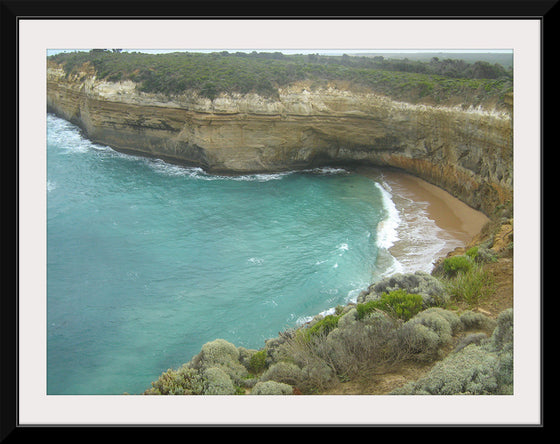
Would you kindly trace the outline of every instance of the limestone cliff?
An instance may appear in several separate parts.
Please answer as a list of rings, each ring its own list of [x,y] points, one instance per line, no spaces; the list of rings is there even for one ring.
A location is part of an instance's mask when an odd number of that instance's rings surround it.
[[[221,95],[212,100],[189,93],[172,97],[138,92],[135,83],[128,81],[113,83],[96,79],[95,72],[87,70],[68,76],[56,64],[48,63],[47,98],[48,110],[80,126],[90,140],[108,145],[119,151],[158,157],[173,162],[200,166],[210,172],[228,173],[269,172],[327,165],[336,166],[356,164],[400,168],[441,187],[473,207],[490,215],[498,205],[512,202],[513,174],[513,136],[511,111],[417,104],[396,101],[371,91],[356,91],[333,82],[316,88],[302,82],[279,89],[278,98],[265,98],[255,94]]]

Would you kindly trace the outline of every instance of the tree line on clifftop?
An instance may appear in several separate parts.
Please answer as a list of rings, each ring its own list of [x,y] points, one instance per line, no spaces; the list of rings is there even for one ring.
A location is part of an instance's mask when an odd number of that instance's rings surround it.
[[[324,86],[330,81],[343,81],[397,98],[410,97],[420,98],[430,96],[437,102],[453,96],[463,96],[480,100],[492,96],[502,97],[512,90],[512,71],[498,63],[492,64],[486,61],[477,61],[470,63],[464,60],[433,57],[428,61],[386,58],[382,56],[324,56],[316,54],[305,54],[287,55],[280,52],[239,52],[231,53],[226,51],[207,53],[178,52],[157,54],[101,49],[94,49],[88,52],[80,51],[52,55],[48,59],[63,66],[67,76],[78,73],[86,62],[95,69],[97,78],[113,82],[128,80],[136,82],[141,92],[160,93],[171,96],[193,91],[206,98],[213,99],[222,93],[255,93],[265,97],[278,97],[278,88],[297,81],[310,81],[316,86]]]

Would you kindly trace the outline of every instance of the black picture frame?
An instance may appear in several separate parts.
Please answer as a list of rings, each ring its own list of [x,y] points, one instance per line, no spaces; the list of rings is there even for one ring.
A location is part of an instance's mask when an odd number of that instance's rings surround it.
[[[542,94],[543,104],[554,103],[555,96],[549,87],[551,77],[544,74],[554,57],[551,52],[555,43],[557,20],[557,1],[495,1],[449,1],[441,0],[423,1],[401,0],[373,1],[304,1],[300,2],[280,1],[250,2],[222,1],[123,1],[0,1],[1,18],[2,78],[2,117],[1,145],[10,158],[10,162],[4,162],[7,197],[3,202],[10,202],[3,222],[10,221],[10,232],[4,232],[4,251],[10,250],[10,256],[5,259],[10,267],[4,268],[5,282],[10,282],[10,290],[0,298],[1,316],[1,419],[0,440],[15,443],[40,429],[42,439],[48,437],[43,432],[59,434],[63,431],[90,432],[90,426],[69,424],[65,427],[51,427],[42,425],[24,426],[18,422],[18,282],[19,278],[18,255],[18,142],[17,135],[19,124],[17,117],[18,101],[18,32],[20,19],[62,18],[66,20],[97,19],[101,18],[118,19],[187,18],[208,19],[248,18],[258,20],[294,18],[304,20],[324,19],[335,20],[342,18],[408,19],[433,18],[440,20],[481,18],[486,19],[537,19],[542,23],[541,52],[542,93],[547,86],[546,94]],[[545,416],[541,413],[542,423],[509,425],[485,424],[480,426],[543,428]],[[118,425],[105,424],[93,428],[92,432],[106,433],[105,427],[138,427],[126,424]],[[289,424],[285,426],[312,427],[326,427],[314,424]],[[543,122],[551,122],[552,116],[544,114]],[[545,284],[541,270],[541,287]],[[545,152],[541,145],[543,159]],[[540,173],[544,173],[544,163]]]

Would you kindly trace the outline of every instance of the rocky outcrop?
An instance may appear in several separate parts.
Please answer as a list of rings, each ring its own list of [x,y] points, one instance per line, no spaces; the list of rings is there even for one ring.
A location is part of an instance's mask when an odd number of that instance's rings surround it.
[[[441,187],[471,206],[489,215],[499,206],[512,201],[513,175],[513,137],[511,112],[455,107],[433,106],[395,101],[371,91],[356,91],[333,82],[320,87],[314,87],[303,82],[280,89],[278,98],[265,98],[254,94],[240,95],[222,95],[212,100],[189,93],[173,97],[138,92],[135,84],[129,81],[116,83],[97,80],[93,71],[87,70],[68,77],[61,68],[49,62],[47,89],[48,110],[80,126],[90,140],[108,145],[119,151],[158,157],[171,162],[200,166],[210,172],[227,173],[269,172],[321,166],[347,166],[355,164],[399,168]]]

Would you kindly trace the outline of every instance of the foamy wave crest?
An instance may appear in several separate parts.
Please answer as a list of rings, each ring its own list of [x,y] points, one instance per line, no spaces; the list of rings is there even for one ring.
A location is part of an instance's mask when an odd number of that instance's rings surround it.
[[[92,149],[100,151],[113,151],[110,147],[103,145],[97,144],[82,136],[79,128],[73,124],[61,118],[48,114],[47,117],[48,127],[53,129],[47,131],[47,136],[48,144],[55,144],[62,148],[65,153],[70,154],[87,152]]]
[[[53,181],[47,180],[47,192],[49,192],[55,189],[56,187],[56,185]]]
[[[203,173],[203,169],[199,168],[184,167],[166,162],[160,159],[147,159],[146,162],[150,168],[152,168],[155,172],[170,176],[184,176],[195,177]]]
[[[252,257],[248,259],[248,263],[249,262],[256,265],[262,265],[264,261],[264,259],[260,258]]]
[[[399,239],[397,230],[401,222],[399,212],[392,199],[390,192],[385,188],[386,184],[382,185],[377,182],[375,184],[380,191],[382,195],[384,209],[387,215],[377,226],[377,245],[381,248],[388,249]]]
[[[287,176],[297,173],[297,171],[283,171],[285,172],[267,173],[259,173],[237,176],[212,176],[212,177],[223,180],[246,181],[251,181],[264,182],[274,180],[280,180]],[[339,168],[323,167],[325,168],[316,168],[303,170],[300,172],[317,174],[330,175],[348,173],[345,169]]]
[[[393,257],[392,256],[392,261],[390,265],[381,273],[381,278],[383,278],[391,276],[395,274],[403,273],[405,270],[403,263],[398,260],[397,258]]]
[[[340,255],[341,257],[344,252],[349,250],[349,247],[347,243],[343,243],[337,246],[337,250],[340,251],[339,257]]]
[[[437,258],[443,255],[444,252],[462,245],[460,241],[456,239],[450,234],[438,227],[435,222],[430,218],[425,209],[417,209],[414,213],[407,216],[402,227],[402,239],[406,246],[402,247],[403,256],[401,260],[402,264],[403,272],[422,271],[431,272],[434,263]]]
[[[271,173],[267,174],[263,173],[237,176],[229,176],[209,174],[201,168],[195,167],[176,167],[182,169],[183,173],[182,175],[187,175],[192,178],[202,180],[213,181],[217,180],[246,181],[266,182],[272,180],[279,180],[288,175],[294,173],[292,172]],[[176,170],[174,175],[178,175],[178,170]]]
[[[259,173],[240,175],[233,175],[229,176],[213,174],[208,173],[199,167],[194,167],[182,166],[169,163],[160,159],[146,159],[147,164],[155,171],[159,173],[171,176],[186,176],[195,179],[210,181],[223,180],[239,181],[258,182],[265,182],[275,180],[280,180],[289,175],[296,173],[298,171],[288,171],[272,173]],[[329,175],[349,173],[345,169],[337,168],[329,168],[325,167],[306,170],[302,170],[302,172]]]
[[[220,176],[224,179],[230,179],[236,181],[249,181],[266,182],[272,180],[280,180],[284,177],[293,173],[294,172],[289,172],[273,173],[266,173],[246,175],[238,176],[226,177]]]
[[[321,168],[316,168],[303,170],[303,172],[309,173],[320,174],[328,175],[337,174],[346,174],[349,172],[348,171],[342,168],[328,167],[319,167]]]

